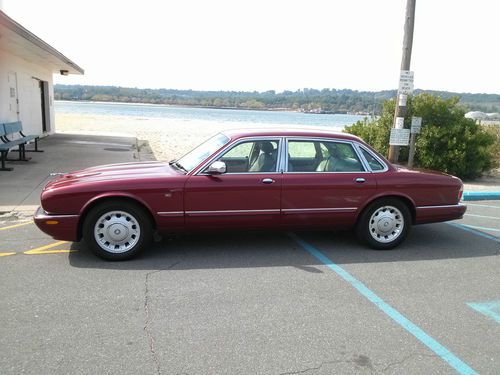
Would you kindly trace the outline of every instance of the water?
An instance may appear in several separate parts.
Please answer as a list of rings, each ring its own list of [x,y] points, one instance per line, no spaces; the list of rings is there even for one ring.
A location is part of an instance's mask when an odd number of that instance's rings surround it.
[[[56,112],[62,114],[71,114],[117,116],[124,116],[138,118],[163,118],[171,120],[190,121],[209,121],[223,124],[227,123],[258,124],[279,124],[290,125],[323,126],[338,129],[342,128],[364,118],[365,116],[337,114],[308,114],[296,112],[268,111],[215,109],[207,108],[177,107],[173,106],[140,104],[117,103],[80,102],[62,101],[55,101]]]

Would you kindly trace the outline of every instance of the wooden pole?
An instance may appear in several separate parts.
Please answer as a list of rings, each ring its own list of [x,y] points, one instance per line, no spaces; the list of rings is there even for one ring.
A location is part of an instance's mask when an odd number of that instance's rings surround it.
[[[407,0],[405,21],[403,46],[401,66],[400,70],[410,70],[411,54],[412,50],[415,12],[416,0]],[[396,117],[403,117],[406,113],[406,101],[402,102],[404,105],[400,106],[400,95],[398,91],[396,102],[396,106],[394,118],[393,127],[396,127]],[[389,146],[389,161],[393,163],[397,163],[399,156],[399,146]]]
[[[411,133],[410,136],[410,146],[409,153],[408,166],[409,168],[413,167],[414,157],[415,153],[415,149],[416,133]]]

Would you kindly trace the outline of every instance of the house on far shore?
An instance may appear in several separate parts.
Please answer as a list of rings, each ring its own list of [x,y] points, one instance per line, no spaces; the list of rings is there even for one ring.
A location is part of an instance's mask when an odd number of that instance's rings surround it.
[[[50,134],[55,132],[54,113],[53,74],[84,74],[84,70],[61,53],[16,22],[0,10],[0,124],[8,122],[21,121],[25,134]]]

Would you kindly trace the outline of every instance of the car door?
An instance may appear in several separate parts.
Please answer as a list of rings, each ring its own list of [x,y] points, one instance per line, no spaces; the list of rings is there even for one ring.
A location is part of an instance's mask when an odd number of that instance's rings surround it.
[[[280,225],[280,212],[282,173],[278,171],[280,156],[281,138],[254,138],[240,140],[230,145],[208,164],[218,161],[224,161],[227,169],[226,173],[211,175],[207,173],[208,166],[188,179],[185,186],[185,215],[187,227],[191,229],[223,228],[230,227],[253,228],[267,228]]]
[[[282,203],[283,224],[292,227],[302,227],[306,226],[348,228],[354,224],[357,212],[376,191],[376,180],[372,174],[366,170],[353,144],[347,141],[326,139],[287,138],[286,169],[283,178]],[[309,160],[310,165],[306,164],[305,160]],[[322,150],[318,156],[318,148]]]

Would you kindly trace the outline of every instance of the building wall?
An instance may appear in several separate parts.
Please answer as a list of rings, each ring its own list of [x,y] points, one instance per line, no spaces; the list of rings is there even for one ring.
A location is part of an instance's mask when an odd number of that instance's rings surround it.
[[[41,97],[38,79],[49,82],[49,121],[46,134],[52,134],[55,130],[53,95],[53,75],[52,71],[42,66],[31,63],[3,50],[0,50],[0,123],[16,121],[22,121],[24,132],[26,134],[42,134],[42,120]],[[18,108],[19,114],[11,110],[12,101],[9,78],[13,77],[14,72],[17,79],[17,95],[19,102]]]

